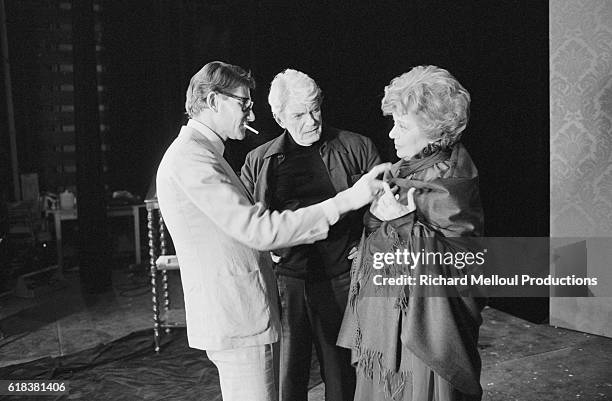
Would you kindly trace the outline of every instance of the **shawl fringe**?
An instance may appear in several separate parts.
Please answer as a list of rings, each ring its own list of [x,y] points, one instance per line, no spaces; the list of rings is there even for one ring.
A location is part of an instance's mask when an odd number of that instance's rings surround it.
[[[357,366],[358,373],[372,381],[376,380],[383,390],[386,399],[395,401],[403,398],[403,392],[407,383],[412,380],[412,375],[410,371],[395,371],[384,367],[382,362],[383,356],[381,352],[368,349],[360,349]],[[379,371],[377,377],[374,377],[375,370]]]

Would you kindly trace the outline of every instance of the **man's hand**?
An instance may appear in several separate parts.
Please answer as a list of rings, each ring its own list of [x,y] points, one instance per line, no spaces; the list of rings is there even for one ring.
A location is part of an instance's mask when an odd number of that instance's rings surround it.
[[[371,213],[380,220],[387,221],[401,217],[415,210],[416,208],[414,200],[414,196],[415,188],[410,188],[406,194],[405,205],[400,198],[399,200],[399,195],[395,195],[387,183],[383,182],[383,194],[374,200],[370,208]]]
[[[273,252],[270,252],[270,254],[272,261],[276,264],[280,262],[281,261],[281,257]]]
[[[369,172],[365,174],[350,188],[337,194],[333,199],[338,208],[340,214],[348,212],[352,210],[356,210],[370,203],[378,193],[383,191],[383,181],[376,179],[379,175],[390,169],[392,163],[383,163],[372,168]]]

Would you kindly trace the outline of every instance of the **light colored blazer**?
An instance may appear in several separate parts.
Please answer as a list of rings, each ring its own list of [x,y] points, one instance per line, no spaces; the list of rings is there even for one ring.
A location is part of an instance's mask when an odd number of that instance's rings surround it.
[[[253,199],[222,155],[223,144],[214,133],[198,122],[190,120],[167,150],[159,166],[157,176],[157,194],[161,211],[174,243],[179,262],[184,293],[189,346],[200,349],[218,350],[273,343],[278,340],[280,328],[276,283],[268,250],[313,242],[326,238],[329,226],[338,220],[338,211],[329,201],[293,212],[270,212],[261,203],[254,203]]]

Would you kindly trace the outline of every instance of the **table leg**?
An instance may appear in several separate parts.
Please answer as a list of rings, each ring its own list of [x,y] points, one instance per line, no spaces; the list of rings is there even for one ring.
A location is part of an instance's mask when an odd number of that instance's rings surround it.
[[[140,211],[139,213],[140,208],[136,206],[132,206],[134,225],[134,232],[135,254],[135,258],[137,266],[141,263],[141,245],[140,240],[141,242],[140,233]]]
[[[54,213],[54,224],[56,240],[57,260],[58,269],[59,277],[62,278],[63,276],[63,256],[62,241],[61,218],[59,213]]]
[[[149,243],[149,258],[150,274],[152,297],[153,320],[154,342],[154,349],[157,354],[160,350],[160,315],[158,306],[157,289],[157,269],[156,265],[157,253],[156,240],[155,242],[156,233],[154,217],[154,213],[153,210],[147,210],[147,223]]]

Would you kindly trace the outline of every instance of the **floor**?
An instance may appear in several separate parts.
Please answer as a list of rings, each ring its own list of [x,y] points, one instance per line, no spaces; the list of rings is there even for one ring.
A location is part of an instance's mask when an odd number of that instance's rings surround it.
[[[113,289],[103,294],[85,295],[81,292],[77,271],[65,272],[65,281],[61,283],[54,281],[44,294],[38,298],[29,298],[7,297],[0,299],[0,329],[4,335],[4,339],[0,340],[0,367],[25,362],[47,356],[55,356],[66,355],[123,337],[131,332],[151,327],[152,316],[151,305],[151,294],[144,271],[137,275],[130,274],[122,270],[113,270]]]
[[[612,400],[612,339],[541,325],[536,325],[488,307],[484,312],[484,323],[481,329],[480,348],[483,364],[481,381],[487,401]],[[53,282],[45,294],[33,299],[25,299],[7,296],[0,299],[0,329],[5,336],[0,341],[0,367],[29,361],[48,356],[66,355],[123,337],[130,333],[150,327],[151,323],[150,294],[145,270],[130,274],[127,269],[113,270],[113,290],[93,297],[81,294],[77,272],[67,272],[65,282]],[[310,390],[309,401],[323,400],[324,384]]]

